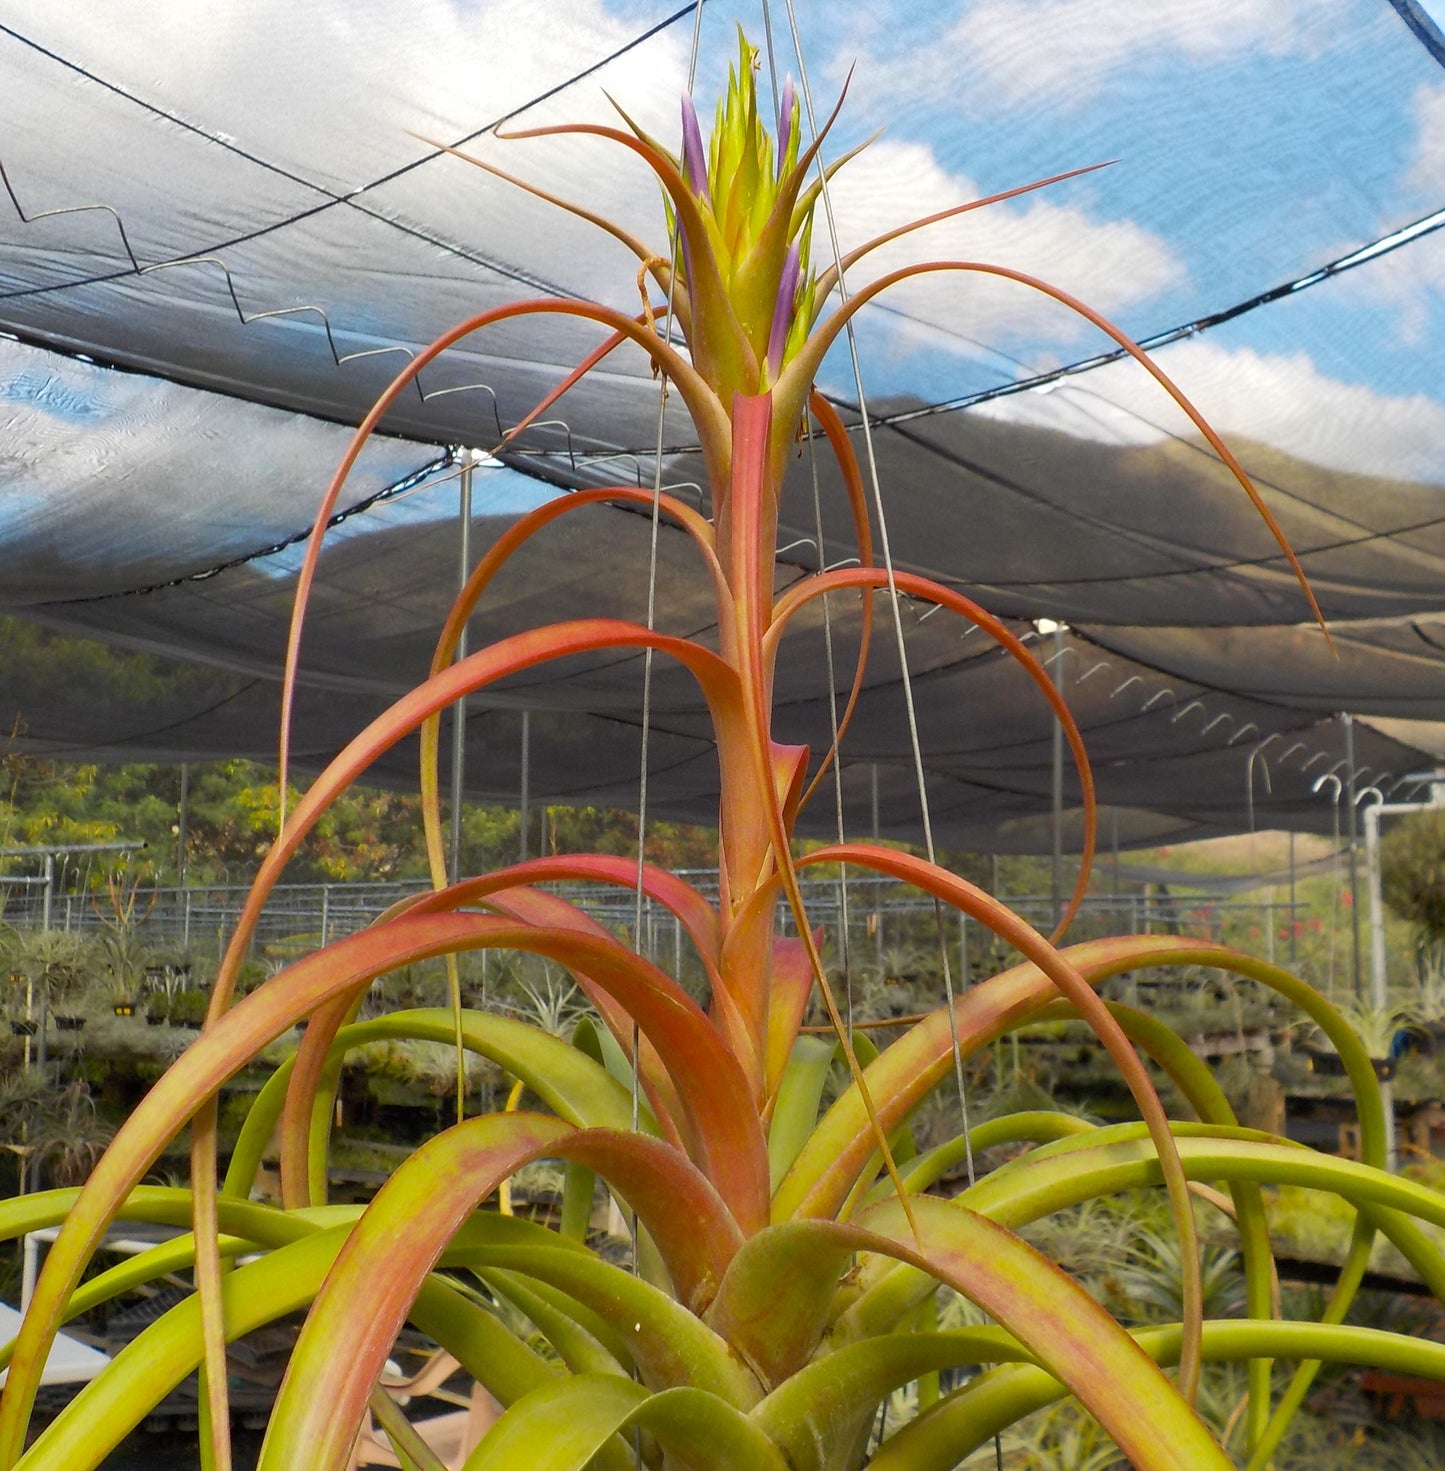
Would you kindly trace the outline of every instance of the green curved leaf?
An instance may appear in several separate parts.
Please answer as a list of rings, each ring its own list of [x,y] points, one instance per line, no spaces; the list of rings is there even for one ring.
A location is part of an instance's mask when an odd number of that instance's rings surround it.
[[[200,1300],[194,1295],[177,1304],[117,1354],[113,1360],[42,1433],[20,1464],[27,1471],[79,1471],[99,1464],[168,1392],[198,1366],[203,1352]],[[279,1243],[269,1253],[226,1274],[223,1285],[227,1338],[233,1339],[308,1305],[350,1233],[352,1222],[320,1227],[297,1216],[325,1217],[352,1213],[345,1207],[296,1214],[255,1207],[250,1212],[265,1229],[254,1233],[263,1242]],[[490,1315],[472,1307],[438,1282],[428,1282],[419,1296],[412,1315],[419,1326],[446,1344],[472,1373],[506,1404],[534,1388],[553,1372],[533,1352],[511,1337]],[[542,1229],[495,1216],[468,1234],[504,1240],[526,1240]]]
[[[546,1386],[514,1404],[504,1413],[464,1463],[464,1471],[516,1471],[523,1466],[533,1471],[581,1471],[649,1396],[648,1389],[621,1375],[580,1375]]]
[[[924,1196],[914,1201],[912,1224],[895,1200],[870,1210],[859,1222],[861,1238],[883,1239],[885,1251],[921,1268],[974,1301],[1064,1383],[1140,1471],[1227,1471],[1231,1464],[1191,1406],[1132,1339],[1078,1284],[1018,1237],[960,1205]]]
[[[552,1111],[580,1128],[601,1127],[631,1128],[631,1091],[576,1047],[527,1023],[487,1012],[463,1011],[462,1040],[468,1050],[495,1061],[504,1071],[519,1079]],[[227,1173],[225,1193],[242,1196],[250,1189],[281,1112],[293,1060],[288,1058],[268,1078],[252,1105],[242,1129]],[[396,1012],[342,1028],[331,1045],[332,1059],[373,1042],[385,1040],[425,1040],[451,1044],[457,1027],[453,1013],[443,1008],[420,1008]],[[638,1123],[645,1132],[656,1133],[656,1125],[645,1105]]]
[[[471,1269],[500,1298],[506,1300],[526,1316],[572,1373],[628,1374],[632,1362],[628,1344],[612,1324],[586,1309],[576,1300],[519,1271],[480,1266],[481,1253]]]
[[[1445,1290],[1445,1255],[1413,1222],[1422,1221],[1445,1229],[1445,1194],[1362,1164],[1276,1141],[1256,1131],[1177,1123],[1176,1146],[1190,1179],[1292,1184],[1333,1193],[1370,1212],[1372,1217],[1437,1293]],[[1094,1196],[1159,1185],[1158,1160],[1141,1124],[1126,1124],[1046,1145],[1000,1168],[956,1199],[998,1224],[1014,1228]],[[890,1330],[932,1289],[925,1274],[896,1267],[871,1286],[844,1316],[853,1332],[864,1335]]]
[[[1128,1036],[1167,1074],[1202,1121],[1227,1127],[1237,1127],[1236,1115],[1209,1068],[1172,1029],[1140,1010],[1112,1002],[1108,1008]],[[1235,1180],[1228,1186],[1234,1206],[1245,1277],[1245,1312],[1252,1317],[1267,1318],[1273,1315],[1276,1273],[1260,1187],[1252,1182]],[[1272,1369],[1267,1359],[1252,1363],[1248,1368],[1249,1398],[1246,1425],[1249,1441],[1255,1444],[1266,1432],[1272,1388]],[[1067,1002],[1055,1002],[1038,1014],[1041,1019],[1075,1014]]]
[[[1097,1126],[1086,1119],[1060,1112],[1039,1110],[1007,1114],[975,1126],[966,1134],[947,1140],[915,1158],[903,1173],[906,1186],[912,1193],[924,1193],[948,1173],[966,1160],[968,1155],[1009,1143],[1044,1143],[1094,1132]],[[889,1182],[877,1182],[864,1198],[865,1205],[880,1203],[888,1197]]]
[[[318,1470],[343,1466],[350,1441],[388,1352],[423,1282],[477,1204],[517,1167],[552,1150],[574,1128],[563,1121],[539,1115],[512,1113],[471,1120],[446,1131],[420,1148],[390,1177],[357,1225],[315,1301],[293,1355],[291,1370],[277,1399],[259,1466],[271,1471],[289,1464],[297,1446],[306,1448],[309,1464]],[[339,1342],[351,1346],[347,1355],[332,1351]]]
[[[947,1332],[893,1334],[845,1345],[810,1363],[777,1387],[751,1413],[751,1417],[783,1451],[794,1471],[828,1471],[845,1462],[845,1455],[871,1427],[879,1405],[888,1394],[923,1375],[947,1367],[1007,1362],[1028,1356],[1013,1337],[997,1327],[978,1327]]]
[[[1362,1153],[1371,1163],[1384,1164],[1384,1119],[1377,1082],[1370,1061],[1342,1015],[1313,989],[1286,971],[1220,945],[1180,937],[1148,936],[1082,942],[1061,953],[1093,985],[1124,971],[1169,965],[1203,964],[1246,976],[1279,992],[1318,1023],[1341,1053],[1355,1096],[1361,1122]],[[798,1161],[775,1193],[774,1216],[796,1215],[809,1198],[841,1200],[873,1147],[871,1128],[855,1091],[843,1093],[813,1133]],[[868,1072],[882,1117],[890,1128],[915,1108],[948,1074],[952,1065],[952,1025],[946,1006],[931,1013],[890,1046]],[[1038,969],[1027,962],[983,981],[959,996],[952,1011],[964,1057],[1040,1012],[1057,994]]]
[[[419,1287],[481,1200],[522,1163],[543,1156],[566,1156],[575,1140],[584,1153],[595,1145],[618,1150],[667,1149],[646,1137],[601,1131],[589,1137],[563,1121],[539,1115],[511,1113],[466,1120],[423,1145],[391,1177],[361,1218],[312,1309],[276,1408],[261,1465],[264,1471],[280,1467],[281,1446],[304,1444],[317,1471],[342,1465],[349,1446],[347,1427],[357,1423],[388,1348],[408,1314]],[[712,1337],[688,1311],[636,1278],[605,1265],[574,1244],[555,1237],[555,1247],[483,1254],[489,1264],[520,1267],[540,1276],[545,1265],[552,1281],[587,1302],[587,1295],[610,1294],[608,1307],[632,1312],[638,1338],[637,1361],[677,1363],[688,1373],[689,1356],[703,1355],[712,1382],[729,1385],[749,1403],[756,1396],[719,1349],[710,1349]],[[355,1346],[344,1358],[326,1352],[337,1341]]]
[[[888,1439],[869,1462],[870,1471],[952,1471],[959,1461],[1025,1415],[1057,1401],[1066,1391],[1056,1378],[1039,1368],[1023,1363],[987,1373],[923,1413]],[[1382,1330],[1310,1323],[1212,1319],[1205,1324],[1201,1343],[1206,1361],[1219,1362],[1266,1358],[1318,1359],[1337,1363],[1374,1365],[1401,1373],[1445,1381],[1445,1345]],[[1135,1336],[1142,1350],[1160,1364],[1177,1362],[1181,1337],[1178,1325],[1142,1330]]]
[[[257,1203],[222,1200],[219,1213],[221,1228],[230,1234],[220,1237],[221,1255],[230,1256],[280,1246],[331,1225],[348,1225],[360,1214],[360,1207],[346,1206],[291,1213]],[[163,1274],[188,1268],[194,1263],[194,1243],[189,1234],[161,1244],[137,1256],[123,1258],[119,1263],[85,1282],[67,1301],[62,1322],[67,1322]],[[130,1196],[118,1219],[177,1227],[188,1227],[191,1217],[191,1191],[172,1187],[141,1187]],[[15,1236],[63,1222],[78,1192],[74,1189],[39,1193],[0,1204],[0,1215],[9,1206],[23,1206],[12,1221]],[[0,1345],[0,1368],[9,1365],[13,1344]]]
[[[476,915],[446,914],[400,917],[384,928],[370,929],[344,939],[288,968],[286,986],[262,986],[212,1023],[159,1080],[124,1123],[73,1204],[40,1274],[32,1303],[17,1339],[10,1373],[0,1405],[0,1464],[19,1453],[41,1371],[67,1300],[111,1220],[168,1143],[229,1078],[265,1046],[324,1001],[354,985],[357,978],[462,948],[484,936],[526,946],[536,942],[536,932]],[[760,1134],[757,1141],[763,1189],[767,1173]]]
[[[116,1354],[108,1368],[90,1382],[43,1432],[21,1461],[24,1471],[73,1471],[96,1466],[199,1363],[201,1355],[200,1301],[193,1295],[165,1314]],[[306,1305],[349,1234],[347,1226],[312,1233],[226,1275],[223,1286],[227,1336],[231,1339]]]
[[[824,1086],[838,1051],[836,1041],[800,1036],[794,1041],[790,1060],[783,1073],[776,1095],[768,1135],[771,1185],[775,1189],[805,1144],[815,1125]]]
[[[625,1354],[638,1368],[644,1383],[655,1389],[705,1384],[715,1395],[740,1409],[750,1408],[760,1398],[757,1381],[737,1362],[723,1338],[665,1293],[635,1275],[602,1260],[591,1253],[539,1247],[456,1249],[450,1254],[457,1260],[480,1266],[498,1266],[526,1274],[568,1294],[615,1328],[626,1341]]]
[[[788,1471],[782,1455],[762,1431],[738,1411],[702,1389],[677,1388],[652,1394],[630,1379],[608,1375],[583,1375],[537,1390],[505,1413],[464,1464],[467,1471],[582,1471],[612,1438],[633,1428],[647,1430],[697,1471]]]
[[[706,1320],[754,1372],[766,1390],[772,1390],[807,1361],[820,1340],[832,1312],[837,1285],[858,1246],[855,1236],[839,1233],[833,1222],[802,1221],[778,1223],[752,1236],[736,1256]]]

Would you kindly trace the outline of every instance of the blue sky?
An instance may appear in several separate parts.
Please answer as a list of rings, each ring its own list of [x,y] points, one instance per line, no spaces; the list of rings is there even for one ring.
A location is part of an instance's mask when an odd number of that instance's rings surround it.
[[[1073,291],[1140,337],[1216,313],[1445,207],[1445,74],[1385,0],[879,0],[796,0],[816,106],[826,111],[853,67],[849,99],[827,150],[834,156],[882,127],[882,137],[833,181],[844,247],[909,218],[1060,170],[1115,159],[1109,168],[909,238],[859,267],[853,282],[917,257],[1005,261]],[[1160,354],[1222,430],[1342,467],[1445,483],[1438,446],[1445,441],[1445,230],[1352,272]],[[235,64],[226,8],[174,38],[178,62],[156,83],[158,101],[221,131],[244,126],[246,146],[350,186],[417,154],[407,130],[460,138],[672,14],[676,0],[574,0],[537,32],[533,0],[415,0],[410,40],[389,59],[388,87],[339,122],[336,101],[357,91],[344,74],[281,114],[231,114],[219,79]],[[859,323],[868,395],[952,400],[1090,355],[1105,344],[1095,331],[1041,298],[960,275],[901,286]],[[447,216],[445,205],[474,199],[475,180],[452,172],[444,196],[397,192],[396,209],[416,209],[444,237],[472,227],[485,250],[635,309],[635,265],[615,254],[579,249],[580,236],[541,209]],[[523,117],[525,122],[612,117],[604,87],[664,140],[675,136],[692,26],[687,17]],[[661,244],[657,189],[637,163],[604,143],[558,148],[480,141],[474,146],[565,195],[584,198]],[[990,412],[1051,423],[1072,433],[1147,441],[1181,426],[1140,373],[1109,368],[1052,395],[1002,399]],[[735,23],[762,37],[762,4],[708,0],[696,92],[705,119],[736,50]],[[153,75],[143,0],[118,0],[97,63],[119,78]],[[318,9],[261,0],[292,53],[303,56],[332,41]],[[783,6],[773,4],[780,70],[795,72]],[[826,385],[851,398],[846,366],[833,361]],[[365,41],[365,6],[343,21]]]
[[[798,9],[819,108],[831,102],[851,64],[854,77],[834,152],[885,126],[884,136],[834,183],[845,246],[906,217],[1083,163],[1118,160],[1101,172],[926,232],[880,255],[855,281],[916,256],[960,256],[1017,264],[1074,291],[1138,337],[1186,323],[1296,278],[1445,206],[1445,74],[1383,0],[1156,0],[979,0],[839,7],[803,0]],[[1445,482],[1442,349],[1445,345],[1445,247],[1437,235],[1165,352],[1162,358],[1224,428],[1344,468]],[[949,399],[1093,353],[1101,339],[1051,305],[964,279],[899,287],[863,329],[870,392]],[[1069,421],[1076,431],[1148,439],[1173,422],[1138,373],[1109,370],[1092,377]],[[733,14],[709,5],[704,42],[725,59]],[[1061,406],[1011,398],[994,412],[1050,422]],[[718,86],[718,65],[705,65],[699,98]],[[1099,395],[1117,405],[1099,429]]]

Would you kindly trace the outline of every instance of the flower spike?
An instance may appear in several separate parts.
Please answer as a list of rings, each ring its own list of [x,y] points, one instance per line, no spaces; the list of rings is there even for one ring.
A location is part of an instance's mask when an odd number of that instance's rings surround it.
[[[770,334],[767,356],[767,370],[770,381],[775,378],[781,368],[792,322],[795,314],[795,305],[801,273],[800,242],[794,241],[789,246],[782,275],[779,284]]]
[[[681,101],[683,148],[683,171],[686,179],[701,201],[710,206],[712,202],[708,179],[707,163],[696,110],[690,95],[684,94]]]
[[[798,135],[798,103],[792,78],[789,74],[784,83],[779,108],[777,152],[777,174],[780,179],[785,176],[796,163]]]

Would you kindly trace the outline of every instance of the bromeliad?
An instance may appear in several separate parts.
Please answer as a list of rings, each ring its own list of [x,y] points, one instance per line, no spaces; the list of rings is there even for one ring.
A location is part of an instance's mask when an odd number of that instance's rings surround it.
[[[355,738],[308,790],[265,859],[222,967],[205,1030],[127,1121],[86,1187],[0,1206],[5,1235],[64,1220],[16,1346],[0,1415],[0,1468],[93,1468],[180,1378],[204,1367],[211,1466],[229,1464],[223,1340],[298,1308],[308,1310],[262,1453],[263,1469],[344,1467],[396,1335],[408,1321],[433,1337],[507,1408],[466,1466],[732,1468],[950,1467],[1003,1425],[1066,1392],[1091,1411],[1135,1466],[1193,1471],[1233,1463],[1190,1404],[1202,1357],[1249,1359],[1251,1396],[1243,1431],[1253,1466],[1271,1454],[1312,1369],[1273,1407],[1269,1359],[1404,1355],[1414,1372],[1443,1374],[1437,1352],[1339,1327],[1377,1228],[1389,1235],[1439,1293],[1445,1262],[1418,1222],[1445,1223],[1439,1198],[1384,1175],[1379,1090],[1367,1059],[1334,1009],[1283,972],[1220,948],[1149,938],[1059,947],[980,889],[926,860],[874,844],[841,842],[799,858],[792,837],[800,813],[839,756],[777,741],[772,720],[779,643],[801,611],[828,594],[857,604],[863,636],[839,724],[841,740],[866,677],[873,599],[881,591],[935,605],[988,631],[1050,703],[1074,751],[1092,835],[1093,792],[1082,739],[1048,674],[1005,625],[953,589],[876,564],[864,484],[842,420],[813,386],[825,353],[863,304],[910,273],[987,271],[1051,293],[1109,333],[1174,394],[1260,506],[1255,490],[1192,406],[1124,335],[1058,289],[992,263],[929,261],[843,295],[835,288],[872,250],[931,220],[900,227],[818,270],[811,260],[813,215],[833,170],[819,160],[826,129],[804,147],[799,99],[784,87],[775,143],[760,115],[753,52],[744,40],[709,141],[686,100],[676,155],[633,126],[571,128],[630,150],[660,181],[676,246],[661,253],[583,208],[555,200],[628,244],[655,293],[635,318],[600,304],[532,300],[481,313],[422,350],[366,418],[319,511],[298,588],[287,685],[294,683],[308,593],[328,516],[359,449],[387,409],[448,346],[503,319],[561,313],[599,326],[604,342],[520,427],[623,341],[642,348],[689,408],[707,466],[710,517],[669,494],[615,486],[562,496],[519,520],[480,559],[442,629],[429,677]],[[438,720],[448,706],[501,680],[574,655],[623,648],[675,660],[697,681],[711,715],[718,761],[719,901],[659,869],[602,855],[551,856],[449,884],[443,863],[437,782]],[[1183,963],[1229,968],[1284,993],[1310,1013],[1341,1050],[1360,1103],[1365,1165],[1328,1160],[1239,1129],[1206,1069],[1157,1022],[1099,999],[1098,984],[1118,971]],[[434,890],[291,966],[237,1002],[234,983],[270,890],[331,801],[383,752],[419,730]],[[498,570],[560,518],[603,501],[650,506],[682,531],[716,601],[715,647],[605,616],[549,625],[458,657],[461,635]],[[910,885],[989,928],[1022,959],[918,1021],[881,1054],[848,1031],[833,996],[797,877],[805,864],[837,864]],[[917,1156],[909,1120],[966,1057],[1031,1019],[1067,1013],[1089,1021],[1136,1098],[1141,1125],[1097,1130],[1050,1115],[992,1122],[976,1140],[1039,1145],[950,1200],[932,1192],[968,1141]],[[524,1086],[535,1107],[463,1119],[411,1153],[366,1210],[326,1204],[326,1163],[333,1098],[348,1051],[388,1037],[440,1040],[491,1059]],[[1184,1322],[1168,1332],[1133,1336],[1016,1230],[1101,1192],[1157,1185],[1169,1192],[1184,1265]],[[482,1011],[413,1011],[356,1021],[371,981],[397,967],[489,949],[531,952],[567,969],[596,1012],[568,1041]],[[1345,1276],[1321,1323],[1274,1323],[1261,1184],[1303,1176],[1355,1204],[1360,1225]],[[191,1258],[199,1292],[150,1328],[26,1450],[27,1425],[47,1346],[66,1317]],[[800,435],[817,436],[835,457],[850,501],[857,561],[774,593],[774,552],[786,469]],[[577,880],[634,889],[676,918],[707,981],[706,1005],[551,888]],[[1245,1261],[1250,1325],[1203,1323],[1190,1185],[1199,1180],[1228,1183]],[[299,1021],[305,1038],[257,1099],[218,1190],[215,1103],[224,1081]],[[103,1232],[119,1214],[195,1224],[195,1237],[80,1285]],[[484,1208],[513,1172],[543,1157],[566,1162],[567,1198],[555,1230]],[[899,1387],[949,1367],[991,1365],[877,1446],[872,1445],[877,1408]],[[632,1271],[590,1250],[584,1230],[598,1180],[632,1213]],[[936,1332],[919,1316],[942,1283],[983,1308],[990,1327]],[[165,1191],[142,1184],[165,1145],[192,1127],[192,1188]],[[247,1202],[263,1148],[280,1129],[283,1203]],[[1167,1119],[1140,1051],[1171,1077],[1197,1121]],[[804,1014],[817,993],[833,1020],[832,1038],[804,1034]],[[531,1342],[508,1331],[497,1304],[531,1322]],[[824,1110],[825,1082],[838,1069],[842,1093]],[[778,933],[779,905],[792,908],[794,937]]]

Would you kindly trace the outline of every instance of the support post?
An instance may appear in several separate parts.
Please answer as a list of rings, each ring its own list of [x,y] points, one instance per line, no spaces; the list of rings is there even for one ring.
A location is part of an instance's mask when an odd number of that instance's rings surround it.
[[[1290,934],[1289,949],[1290,967],[1292,971],[1297,970],[1298,933],[1297,929],[1296,850],[1296,834],[1291,828],[1288,840],[1289,866],[1289,892]]]
[[[189,818],[189,763],[182,762],[180,766],[180,787],[178,801],[177,828],[177,858],[176,863],[178,888],[184,889],[186,885]]]
[[[1356,770],[1353,723],[1352,714],[1345,713],[1340,717],[1344,724],[1346,769],[1347,835],[1351,905],[1352,963],[1353,986],[1356,1004],[1362,1005],[1364,1000],[1362,954],[1362,941],[1358,873],[1358,832]]]
[[[449,869],[452,882],[460,879],[465,758],[466,699],[460,696],[453,706],[452,723],[452,742]],[[472,482],[475,453],[469,449],[461,450],[459,490],[459,590],[464,587],[471,571],[470,537],[472,518]],[[462,627],[455,657],[459,661],[468,654],[467,629]]]
[[[1379,838],[1381,806],[1375,803],[1364,812],[1365,841],[1369,907],[1371,966],[1371,1008],[1381,1015],[1387,1014],[1389,1003]],[[1398,1168],[1398,1143],[1392,1081],[1384,1080],[1380,1085],[1384,1114],[1387,1168],[1392,1172]]]
[[[529,856],[530,762],[530,711],[523,709],[522,714],[520,786],[519,799],[519,825],[520,831],[519,860],[525,862]]]
[[[1061,918],[1063,905],[1062,856],[1063,756],[1064,737],[1062,723],[1055,714],[1052,731],[1051,792],[1052,830],[1051,898],[1051,928],[1057,928]],[[1064,682],[1065,629],[1061,623],[1054,626],[1054,651],[1052,677],[1055,688],[1062,697]]]
[[[876,958],[881,959],[884,947],[882,915],[882,883],[876,878],[873,883],[873,922]],[[880,839],[880,814],[878,766],[876,762],[870,764],[871,835],[876,844]]]

